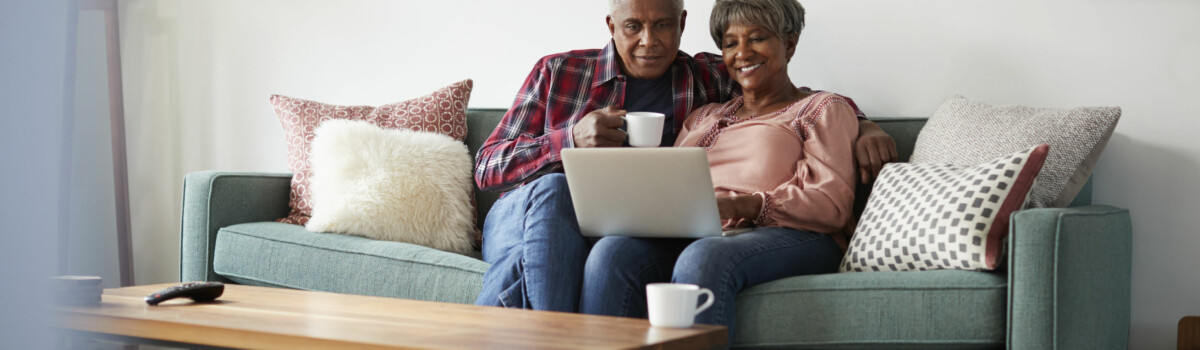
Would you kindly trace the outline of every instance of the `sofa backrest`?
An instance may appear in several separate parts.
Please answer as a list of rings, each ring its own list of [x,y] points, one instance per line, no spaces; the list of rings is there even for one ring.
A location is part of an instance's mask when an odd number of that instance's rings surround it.
[[[506,109],[468,109],[467,114],[468,133],[466,139],[467,144],[470,154],[474,157],[477,153],[478,149],[487,139],[491,134],[507,111]],[[475,195],[477,215],[477,227],[482,229],[484,220],[488,211],[492,205],[499,197],[501,193],[479,190],[477,186],[475,190]]]
[[[875,122],[896,141],[898,151],[901,162],[907,162],[911,155],[919,132],[926,122],[928,118],[900,117],[870,117]],[[466,139],[470,154],[475,155],[478,149],[486,140],[506,113],[506,109],[467,109],[468,134]],[[476,190],[477,211],[480,228],[489,209],[498,197],[499,193]],[[1073,201],[1071,206],[1089,205],[1091,201],[1091,193],[1092,183],[1091,178]],[[860,184],[857,189],[856,195],[855,214],[860,213],[870,192],[870,186]]]

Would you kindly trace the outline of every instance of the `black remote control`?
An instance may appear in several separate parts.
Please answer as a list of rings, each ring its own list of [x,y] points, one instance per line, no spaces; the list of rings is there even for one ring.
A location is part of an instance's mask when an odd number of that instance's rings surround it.
[[[170,287],[156,292],[146,296],[144,299],[146,303],[152,306],[157,305],[162,302],[168,300],[182,297],[189,298],[196,302],[204,302],[214,300],[222,295],[224,290],[224,285],[220,282],[192,282]]]

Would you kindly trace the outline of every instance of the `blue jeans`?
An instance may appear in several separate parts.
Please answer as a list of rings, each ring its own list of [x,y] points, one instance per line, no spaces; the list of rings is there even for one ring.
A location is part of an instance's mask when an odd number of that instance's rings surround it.
[[[729,328],[730,345],[732,341],[735,313],[735,302],[737,293],[751,286],[786,277],[835,272],[842,256],[841,249],[829,235],[777,227],[766,227],[729,237],[713,237],[696,240],[686,239],[657,239],[622,237],[605,237],[596,243],[586,263],[584,283],[580,303],[582,313],[647,318],[645,288],[648,283],[663,282],[688,283],[711,289],[716,297],[712,307],[696,316],[696,323],[724,325]]]
[[[577,312],[585,262],[593,240],[581,236],[564,174],[552,173],[541,177],[507,193],[494,204],[486,217],[483,229],[483,260],[491,264],[484,276],[483,287],[476,301],[477,305],[569,312]]]

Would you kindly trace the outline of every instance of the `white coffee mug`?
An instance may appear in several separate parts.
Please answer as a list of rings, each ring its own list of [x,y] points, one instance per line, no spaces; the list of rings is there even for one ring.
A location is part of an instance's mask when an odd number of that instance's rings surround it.
[[[714,296],[711,290],[691,284],[663,283],[655,283],[646,285],[649,321],[653,327],[667,327],[686,328],[692,326],[696,315],[710,307],[714,301]],[[707,294],[707,299],[703,305],[696,306],[700,294]]]
[[[661,142],[664,120],[665,122],[665,115],[661,113],[651,112],[628,112],[623,118],[625,121],[629,144],[636,147],[658,147]]]

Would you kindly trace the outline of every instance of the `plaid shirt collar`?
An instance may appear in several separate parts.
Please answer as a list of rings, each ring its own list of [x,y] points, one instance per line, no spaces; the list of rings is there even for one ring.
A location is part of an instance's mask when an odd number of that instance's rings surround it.
[[[607,45],[601,50],[599,54],[594,76],[597,78],[592,81],[592,89],[607,83],[621,75],[619,64],[619,57],[615,45],[615,41],[610,39]],[[675,60],[668,70],[665,74],[673,77],[675,69],[690,56],[682,51],[678,51]]]
[[[619,59],[616,50],[614,41],[610,39],[608,44],[602,49],[599,55],[595,71],[595,78],[592,84],[592,89],[604,84],[617,77],[621,74],[618,64]]]

